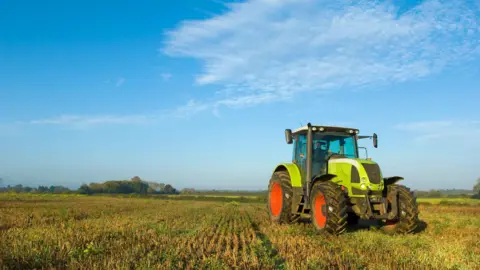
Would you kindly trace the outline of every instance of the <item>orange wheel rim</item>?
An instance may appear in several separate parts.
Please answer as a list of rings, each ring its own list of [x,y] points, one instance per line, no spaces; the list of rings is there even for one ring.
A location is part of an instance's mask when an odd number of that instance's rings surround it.
[[[280,214],[282,206],[282,189],[279,183],[275,182],[274,182],[271,189],[270,194],[270,206],[273,216],[277,216]]]
[[[325,226],[327,217],[326,216],[323,211],[323,207],[324,208],[326,204],[324,195],[320,192],[316,195],[315,200],[314,206],[315,210],[315,220],[317,224],[320,228],[323,228]]]

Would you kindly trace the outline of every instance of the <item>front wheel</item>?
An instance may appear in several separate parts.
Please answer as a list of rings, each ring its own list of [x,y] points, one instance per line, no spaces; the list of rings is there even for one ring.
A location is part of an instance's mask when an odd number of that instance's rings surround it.
[[[295,222],[299,219],[300,215],[292,213],[292,205],[293,191],[289,174],[285,171],[278,171],[273,174],[270,180],[269,186],[268,201],[268,210],[271,221],[278,224],[287,223],[291,223]]]
[[[345,231],[347,226],[347,206],[344,194],[340,186],[330,181],[318,182],[313,185],[310,198],[311,204],[312,222],[318,232],[326,232],[335,235],[339,235]]]
[[[413,233],[418,226],[419,222],[418,216],[419,212],[417,205],[416,198],[414,194],[410,190],[410,189],[402,185],[393,184],[387,187],[387,200],[389,203],[389,208],[391,207],[391,203],[396,190],[398,193],[398,215],[396,219],[392,220],[387,220],[382,228],[385,233],[392,234],[404,234]]]

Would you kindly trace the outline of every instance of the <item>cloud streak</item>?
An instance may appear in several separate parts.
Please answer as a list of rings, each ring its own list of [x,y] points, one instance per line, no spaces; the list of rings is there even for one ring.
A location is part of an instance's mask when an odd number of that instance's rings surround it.
[[[400,14],[395,5],[362,0],[351,6],[350,1],[321,1],[307,0],[299,1],[254,0],[241,3],[227,4],[228,12],[207,19],[184,21],[175,29],[168,32],[163,52],[169,56],[199,59],[203,65],[203,72],[195,77],[198,85],[218,84],[221,89],[212,99],[212,106],[241,107],[286,100],[301,92],[328,90],[413,80],[437,73],[452,65],[478,57],[480,30],[478,6],[462,1],[426,1]]]
[[[465,139],[470,140],[474,138],[478,138],[480,135],[480,121],[470,120],[441,120],[439,121],[428,121],[397,124],[394,128],[398,130],[408,132],[414,135],[417,142],[425,142],[440,139],[454,139],[457,141]]]
[[[28,122],[28,124],[37,125],[48,125],[71,126],[77,128],[83,128],[97,125],[118,124],[144,124],[152,122],[155,119],[151,116],[143,115],[127,115],[123,116],[117,115],[106,115],[92,116],[70,115],[61,115],[61,116],[50,118],[34,120]]]
[[[101,125],[140,125],[157,123],[163,120],[174,119],[187,119],[211,107],[211,104],[201,102],[194,100],[189,100],[186,104],[170,110],[164,110],[157,113],[145,114],[115,115],[70,115],[66,114],[57,117],[40,119],[20,123],[20,124],[39,125],[68,126],[77,129],[83,129]],[[0,124],[0,136],[7,128],[3,128]]]
[[[194,100],[190,100],[184,105],[180,106],[175,109],[167,111],[166,111],[162,114],[164,118],[165,117],[181,118],[186,119],[190,118],[190,117],[208,109],[212,105],[205,103],[199,102]]]
[[[164,81],[168,81],[172,78],[172,74],[168,73],[163,73],[160,75],[163,80]]]
[[[122,77],[120,78],[116,81],[116,87],[121,87],[126,81],[126,79]]]

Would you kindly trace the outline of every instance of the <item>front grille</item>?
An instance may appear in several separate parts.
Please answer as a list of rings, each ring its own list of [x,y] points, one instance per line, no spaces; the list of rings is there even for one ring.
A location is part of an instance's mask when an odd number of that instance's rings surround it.
[[[369,179],[371,183],[376,184],[380,184],[381,180],[380,173],[380,169],[378,165],[379,164],[365,164],[365,163],[361,165],[363,165]]]

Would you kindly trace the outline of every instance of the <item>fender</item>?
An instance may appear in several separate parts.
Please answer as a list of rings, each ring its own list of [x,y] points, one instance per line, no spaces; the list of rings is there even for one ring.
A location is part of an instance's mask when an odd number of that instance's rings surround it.
[[[273,172],[282,171],[288,171],[290,178],[292,186],[293,187],[302,187],[301,176],[300,171],[297,165],[292,163],[283,163],[279,165],[278,165]]]
[[[399,176],[393,176],[391,177],[387,177],[383,178],[384,182],[385,187],[386,186],[394,184],[398,182],[399,181],[404,180],[404,178]]]
[[[310,191],[312,187],[313,187],[316,182],[324,182],[329,181],[336,177],[337,177],[337,175],[331,174],[326,174],[322,175],[319,175],[314,178],[311,182]]]

